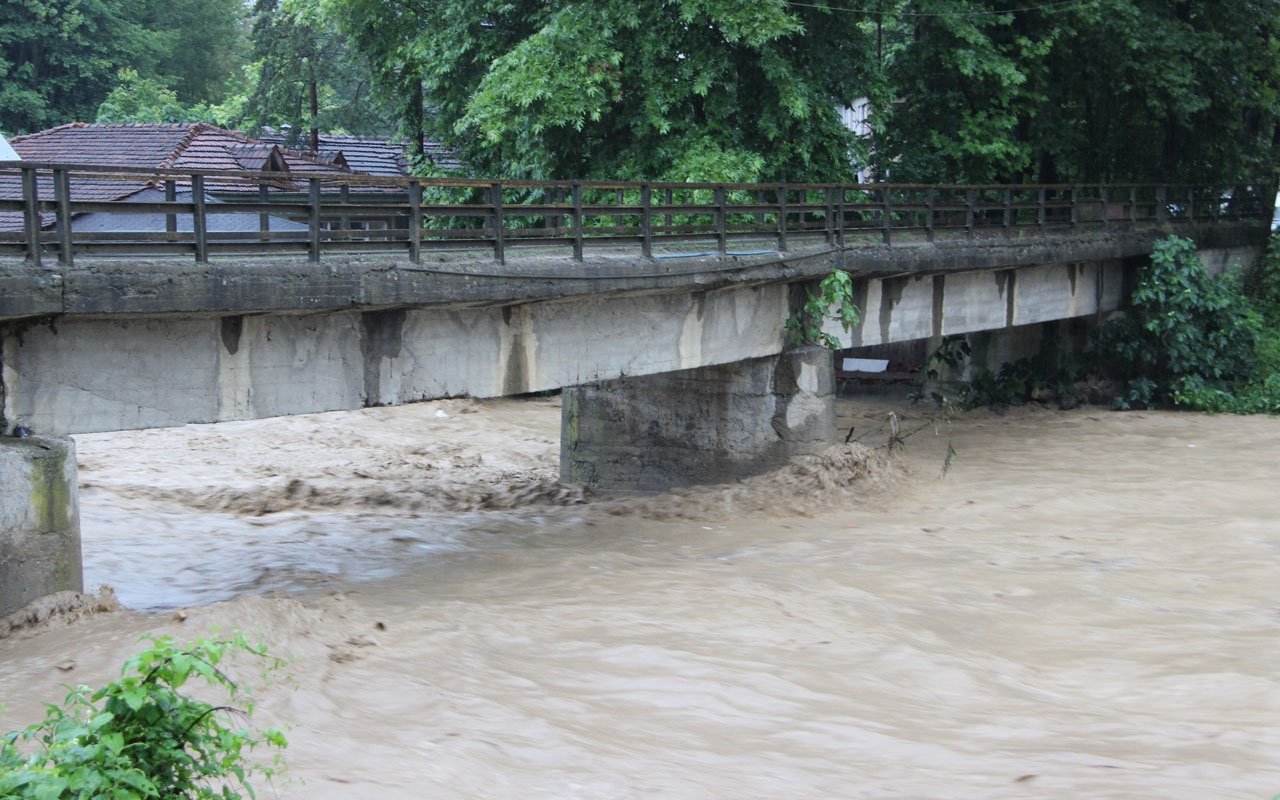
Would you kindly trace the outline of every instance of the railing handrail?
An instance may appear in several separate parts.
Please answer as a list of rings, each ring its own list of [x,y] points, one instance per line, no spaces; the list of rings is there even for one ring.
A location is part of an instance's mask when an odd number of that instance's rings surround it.
[[[136,168],[96,164],[18,160],[0,160],[0,172],[11,169],[46,171],[63,170],[69,173],[100,173],[100,178],[125,177],[130,179],[189,178],[194,175],[219,178],[246,178],[256,182],[319,180],[327,182],[408,187],[410,183],[455,188],[487,188],[498,182],[505,188],[568,188],[575,185],[587,189],[638,189],[643,188],[694,190],[749,190],[762,189],[821,190],[829,188],[844,188],[850,190],[975,190],[979,191],[1093,188],[1192,188],[1246,186],[1259,184],[1264,181],[1225,181],[1213,183],[1146,181],[1055,183],[975,184],[869,182],[693,182],[671,181],[546,180],[442,177],[382,176],[350,172],[270,172],[241,170],[178,168]]]
[[[1022,184],[818,183],[689,183],[662,181],[547,181],[375,176],[342,172],[274,172],[172,168],[152,169],[54,162],[0,161],[0,176],[21,177],[0,200],[0,212],[22,213],[22,234],[0,232],[0,253],[22,250],[28,261],[39,265],[44,249],[56,250],[58,261],[72,263],[75,253],[193,254],[202,262],[217,248],[269,253],[302,249],[313,262],[329,251],[402,249],[415,262],[428,247],[489,247],[500,264],[511,245],[558,244],[570,248],[579,261],[585,242],[638,245],[644,257],[652,257],[655,243],[703,239],[725,254],[729,242],[770,236],[784,252],[793,237],[816,236],[837,247],[861,235],[892,244],[896,237],[919,235],[929,241],[948,233],[971,238],[994,231],[1008,237],[1043,233],[1052,228],[1106,228],[1117,225],[1243,222],[1272,212],[1267,182]],[[137,230],[76,231],[73,220],[86,213],[127,213],[165,222]],[[255,216],[259,228],[210,229],[211,218]],[[121,181],[121,196],[106,198],[76,193],[77,186],[99,189],[108,181]],[[426,189],[467,191],[480,197],[444,200],[423,195]],[[140,186],[164,190],[164,201],[128,199]],[[191,200],[177,200],[176,186],[190,186]],[[179,230],[178,220],[190,218],[190,232]]]

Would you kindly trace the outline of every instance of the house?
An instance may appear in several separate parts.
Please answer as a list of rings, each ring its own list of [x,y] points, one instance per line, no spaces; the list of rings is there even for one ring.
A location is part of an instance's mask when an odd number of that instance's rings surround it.
[[[269,190],[273,198],[305,193],[305,185],[288,179],[292,173],[339,177],[364,171],[351,169],[342,151],[321,155],[303,153],[204,123],[176,124],[100,124],[72,123],[11,140],[17,155],[29,162],[74,164],[148,170],[223,170],[257,172],[273,178]],[[70,185],[72,201],[117,201],[147,203],[165,200],[164,180],[119,177],[89,178],[78,176]],[[165,232],[166,216],[153,213],[128,214],[93,212],[76,216],[73,225],[78,232]],[[306,231],[305,222],[278,215],[260,218],[255,214],[208,214],[210,232]],[[259,201],[260,182],[231,181],[206,183],[204,198],[208,205]],[[0,198],[18,199],[23,196],[17,173],[0,174]],[[21,213],[0,213],[0,231],[22,230]],[[175,200],[192,202],[191,181],[174,179]],[[190,232],[193,226],[189,214],[174,216],[177,232]],[[42,180],[38,190],[42,199],[52,199],[51,181]],[[387,227],[391,220],[364,222],[363,227]],[[45,219],[42,228],[52,226],[52,220]]]
[[[310,150],[310,137],[300,137],[295,146],[299,150],[333,161],[340,154],[345,165],[356,172],[387,177],[403,177],[409,175],[409,157],[404,143],[373,137],[333,134],[322,134],[318,137],[319,148],[315,151]],[[425,157],[439,170],[448,173],[460,173],[463,169],[461,158],[457,152],[439,143],[426,141],[423,145]],[[261,141],[284,146],[290,134],[287,128],[278,132],[267,128],[257,137]]]

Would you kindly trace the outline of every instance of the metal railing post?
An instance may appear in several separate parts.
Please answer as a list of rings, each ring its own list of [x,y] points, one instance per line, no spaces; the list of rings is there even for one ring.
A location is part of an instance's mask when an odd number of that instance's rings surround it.
[[[787,252],[788,248],[788,228],[787,221],[788,213],[787,209],[788,189],[785,184],[776,189],[776,195],[778,206],[778,248],[780,252]]]
[[[1081,216],[1079,212],[1079,194],[1078,189],[1073,186],[1070,191],[1071,203],[1071,221],[1073,229],[1079,231],[1081,220]]]
[[[270,224],[269,219],[269,214],[260,211],[259,216],[259,238],[263,241],[268,241]],[[259,184],[258,199],[260,203],[265,204],[270,202],[269,188],[265,183]]]
[[[833,220],[835,228],[835,245],[839,247],[844,247],[844,231],[846,222],[845,205],[845,187],[842,184],[833,190],[835,199]]]
[[[408,187],[408,198],[410,207],[409,234],[408,238],[409,256],[411,263],[419,263],[421,256],[421,246],[423,222],[422,205],[422,187],[418,181],[410,181]]]
[[[24,225],[27,250],[27,259],[32,265],[37,267],[41,266],[41,221],[38,202],[38,196],[37,177],[35,167],[21,166],[24,206]]]
[[[574,229],[573,234],[573,259],[579,262],[583,261],[584,237],[583,193],[581,184],[576,183],[571,186],[571,198],[573,210],[572,215]]]
[[[827,186],[824,190],[825,218],[825,235],[827,243],[832,246],[835,242],[834,198],[832,188]]]
[[[1163,185],[1156,188],[1156,220],[1161,223],[1168,221],[1167,188]]]
[[[936,220],[935,215],[935,203],[936,189],[931,187],[926,190],[927,194],[926,209],[926,239],[929,243],[934,241]]]
[[[967,238],[975,238],[975,212],[976,192],[971,189],[966,191],[966,232]]]
[[[165,215],[166,233],[171,235],[168,238],[169,241],[177,241],[177,214],[169,210]],[[165,203],[177,203],[176,183],[175,180],[170,179],[165,181]]]
[[[500,265],[505,265],[505,221],[502,183],[493,183],[490,187],[490,199],[493,211],[494,231],[494,237],[493,244],[495,261]]]
[[[207,223],[204,187],[204,175],[192,175],[193,223],[193,229],[196,261],[201,263],[208,262],[207,237]]]
[[[642,255],[645,259],[652,258],[652,216],[651,187],[647,184],[643,184],[640,190],[641,214]]]
[[[351,219],[346,207],[349,204],[350,196],[349,192],[350,188],[349,184],[343,183],[339,189],[339,203],[341,207],[339,218],[339,231],[348,234],[347,240],[350,240],[349,235],[351,228]]]
[[[320,259],[321,233],[320,229],[321,221],[321,187],[319,178],[310,178],[309,183],[308,229],[309,235],[309,262],[318,263]]]
[[[1013,215],[1012,198],[1012,189],[1005,187],[1003,195],[1004,206],[1003,213],[1003,221],[1004,235],[1007,240],[1012,238]]]
[[[714,196],[716,219],[717,248],[719,253],[723,255],[727,252],[727,190],[723,187],[719,187],[714,190]]]
[[[53,172],[54,190],[54,195],[56,207],[55,218],[55,224],[59,250],[58,260],[63,264],[73,266],[72,241],[72,218],[70,204],[70,198],[69,175],[67,170],[55,168]]]
[[[882,234],[884,244],[889,245],[892,243],[892,234],[893,210],[891,190],[886,188],[881,190],[882,204]]]
[[[1099,191],[1101,210],[1101,226],[1104,230],[1109,228],[1110,207],[1108,190],[1106,186],[1100,186]]]

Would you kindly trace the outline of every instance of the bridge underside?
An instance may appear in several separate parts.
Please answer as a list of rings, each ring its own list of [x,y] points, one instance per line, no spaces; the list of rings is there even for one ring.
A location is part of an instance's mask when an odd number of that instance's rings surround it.
[[[772,273],[765,278],[703,289],[687,286],[492,305],[449,303],[430,306],[222,314],[140,313],[44,316],[0,322],[0,409],[5,432],[20,424],[40,433],[66,434],[255,418],[403,403],[452,396],[496,397],[743,362],[778,355],[789,343],[784,323],[801,300],[803,284]],[[1077,262],[855,278],[856,299],[864,320],[854,331],[831,330],[845,346],[856,347],[1017,328],[1038,323],[1107,313],[1122,306],[1135,264],[1114,258]],[[1207,263],[1217,272],[1251,257],[1252,248],[1203,251]]]
[[[168,311],[12,316],[0,325],[0,426],[8,434],[19,424],[48,439],[0,438],[0,471],[12,476],[0,486],[0,536],[0,573],[12,567],[32,591],[0,599],[0,614],[52,588],[77,588],[78,538],[73,457],[61,459],[62,473],[47,467],[44,452],[70,452],[65,434],[287,415],[458,396],[490,397],[565,388],[561,476],[611,489],[653,491],[684,484],[731,480],[776,467],[797,453],[816,452],[834,441],[833,359],[822,349],[788,350],[784,324],[814,278],[833,267],[829,257],[799,269],[782,261],[709,287],[649,285],[647,289],[485,304],[461,301],[304,311],[297,308],[231,313]],[[855,331],[831,331],[849,348],[984,332],[986,352],[1017,358],[1010,345],[1044,322],[1100,317],[1122,306],[1136,262],[1121,256],[1079,261],[854,276],[863,322]],[[1212,272],[1248,264],[1256,246],[1201,251]],[[124,305],[154,303],[154,299],[117,299]]]

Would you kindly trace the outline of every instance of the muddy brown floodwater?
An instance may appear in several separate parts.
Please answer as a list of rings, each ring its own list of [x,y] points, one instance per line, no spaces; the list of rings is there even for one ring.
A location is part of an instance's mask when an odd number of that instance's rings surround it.
[[[1270,798],[1280,793],[1280,420],[1078,410],[979,411],[910,438],[901,461],[855,447],[748,484],[639,500],[609,501],[555,485],[559,405],[541,401],[454,401],[276,420],[79,437],[87,580],[112,584],[130,609],[19,632],[0,642],[0,729],[27,724],[70,682],[96,684],[113,675],[145,631],[189,639],[218,625],[259,635],[290,657],[296,688],[280,684],[259,691],[256,723],[293,723],[287,778],[259,796],[297,798]],[[884,441],[887,406],[843,403],[842,418],[873,448]],[[920,411],[899,410],[904,431],[921,422]],[[941,474],[948,441],[957,452],[948,474]]]

